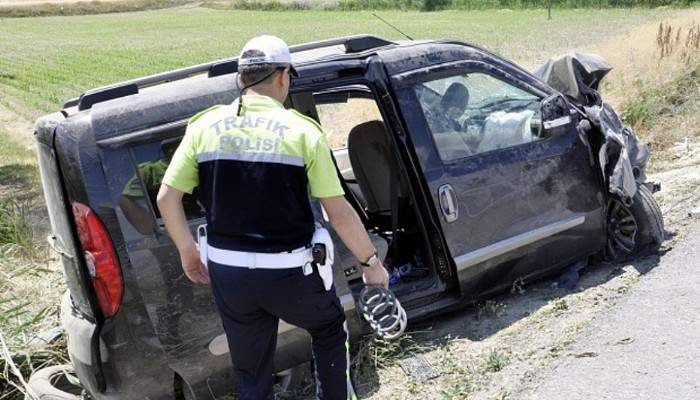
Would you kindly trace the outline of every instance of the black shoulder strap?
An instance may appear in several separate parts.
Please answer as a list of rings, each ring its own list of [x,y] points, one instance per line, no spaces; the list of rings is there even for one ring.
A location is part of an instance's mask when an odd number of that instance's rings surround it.
[[[390,174],[391,178],[390,183],[390,207],[391,217],[392,235],[391,248],[393,253],[397,254],[396,250],[398,249],[398,236],[396,233],[398,229],[400,199],[399,198],[400,194],[399,190],[400,186],[400,178],[396,163],[395,155],[389,151],[388,157],[390,166]]]

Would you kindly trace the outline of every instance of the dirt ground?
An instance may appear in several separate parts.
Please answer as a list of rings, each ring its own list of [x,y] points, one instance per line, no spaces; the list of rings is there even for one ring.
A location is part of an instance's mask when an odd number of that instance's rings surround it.
[[[696,219],[688,237],[662,258],[658,266],[644,277],[629,295],[611,310],[599,316],[577,340],[569,352],[554,362],[552,366],[541,372],[534,388],[516,396],[519,400],[582,400],[595,399],[674,400],[697,399],[700,392],[697,360],[700,355],[700,321],[696,317],[700,311],[700,272],[695,261],[700,257],[700,220]],[[576,357],[583,354],[587,357]]]

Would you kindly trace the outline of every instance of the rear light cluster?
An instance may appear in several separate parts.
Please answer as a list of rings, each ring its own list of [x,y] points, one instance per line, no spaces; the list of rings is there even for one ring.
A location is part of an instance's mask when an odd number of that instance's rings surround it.
[[[80,242],[83,250],[88,269],[101,311],[106,318],[112,317],[118,310],[121,303],[123,291],[123,281],[117,256],[109,235],[104,225],[95,212],[85,205],[77,202],[72,204],[72,209]]]

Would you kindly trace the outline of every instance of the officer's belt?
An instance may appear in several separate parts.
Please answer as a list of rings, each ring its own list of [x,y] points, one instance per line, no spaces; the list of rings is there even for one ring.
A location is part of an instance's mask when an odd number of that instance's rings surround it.
[[[288,252],[276,253],[266,253],[244,252],[222,249],[208,245],[207,257],[210,261],[227,266],[268,269],[282,269],[300,267],[313,260],[311,248],[303,247]]]

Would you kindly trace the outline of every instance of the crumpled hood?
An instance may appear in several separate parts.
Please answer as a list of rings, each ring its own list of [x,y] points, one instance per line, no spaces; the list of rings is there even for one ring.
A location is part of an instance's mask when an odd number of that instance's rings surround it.
[[[598,152],[598,156],[603,175],[607,178],[609,192],[619,197],[624,203],[631,205],[638,186],[646,181],[645,169],[650,155],[648,147],[637,138],[631,127],[625,124],[612,106],[604,102],[598,91],[601,80],[612,70],[612,66],[602,57],[594,54],[572,52],[551,59],[535,70],[533,74],[561,93],[567,96],[569,100],[583,108],[590,124],[581,122],[578,129],[585,135],[601,135],[603,140]],[[581,138],[590,146],[588,140]]]
[[[612,66],[602,57],[596,54],[571,52],[551,59],[533,71],[534,75],[578,104],[584,106],[600,105],[601,100],[597,91],[600,81],[612,70]]]

